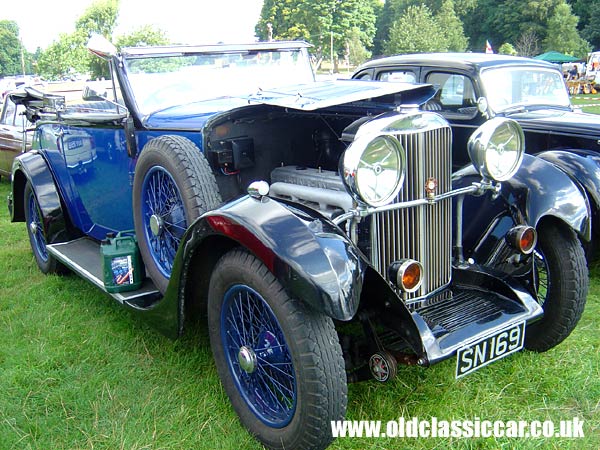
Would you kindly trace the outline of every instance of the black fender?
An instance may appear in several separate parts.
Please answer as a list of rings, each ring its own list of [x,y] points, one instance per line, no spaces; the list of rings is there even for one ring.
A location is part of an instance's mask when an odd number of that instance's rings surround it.
[[[536,155],[540,158],[551,163],[563,171],[583,187],[590,203],[593,223],[599,224],[600,214],[600,154],[594,151],[582,149],[562,149],[542,152]],[[600,231],[592,229],[593,232]]]
[[[144,312],[144,316],[165,334],[174,337],[183,334],[188,301],[203,301],[206,296],[213,267],[221,256],[234,247],[242,246],[259,258],[274,275],[290,295],[305,302],[312,308],[338,320],[351,320],[358,309],[366,264],[358,249],[352,244],[340,229],[314,211],[297,205],[287,205],[282,201],[264,197],[260,199],[244,196],[200,216],[188,229],[183,237],[174,261],[171,277],[163,299]],[[139,310],[135,305],[128,305]]]
[[[503,238],[510,227],[521,224],[537,227],[542,219],[552,217],[560,220],[570,227],[586,242],[591,239],[591,218],[589,202],[581,187],[560,169],[543,159],[525,154],[520,168],[512,178],[501,183],[501,189],[497,197],[489,193],[482,196],[466,196],[464,205],[463,224],[463,233],[465,256],[477,255],[479,260],[484,260],[495,247],[498,240]],[[480,176],[472,166],[468,166],[455,173],[453,177],[453,188],[463,187],[480,180]]]
[[[360,307],[381,309],[394,318],[395,326],[419,355],[423,352],[419,324],[414,321],[411,313],[385,280],[370,265],[366,258],[341,229],[313,210],[293,203],[264,197],[260,199],[245,196],[203,215],[190,226],[184,236],[174,263],[171,279],[164,298],[144,315],[166,334],[174,336],[183,334],[186,311],[185,302],[206,296],[212,269],[220,257],[233,247],[242,246],[259,258],[274,275],[290,295],[304,302],[310,307],[337,320],[346,321],[353,319],[359,312]]]
[[[13,163],[11,192],[9,198],[9,207],[12,222],[25,222],[24,201],[24,193],[26,182],[30,181],[40,207],[44,222],[46,237],[48,243],[66,242],[71,237],[68,228],[67,218],[64,213],[60,195],[50,170],[43,156],[34,150],[17,156]]]
[[[358,308],[365,264],[358,250],[340,229],[309,209],[290,208],[279,201],[264,197],[260,199],[244,197],[225,206],[204,215],[192,227],[191,232],[200,231],[189,251],[202,244],[204,240],[215,236],[227,238],[246,248],[262,261],[291,296],[303,300],[312,308],[338,320],[351,320]]]

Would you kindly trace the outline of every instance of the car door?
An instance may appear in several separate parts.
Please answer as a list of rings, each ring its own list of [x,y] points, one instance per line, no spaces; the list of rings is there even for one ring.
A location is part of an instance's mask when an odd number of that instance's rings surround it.
[[[70,212],[73,225],[88,235],[98,239],[103,239],[107,233],[133,228],[131,184],[133,168],[133,161],[127,152],[123,128],[110,122],[104,123],[98,122],[93,124],[82,122],[80,124],[48,123],[37,126],[35,146],[43,152]]]
[[[0,119],[0,174],[6,176],[10,176],[13,158],[21,153],[23,140],[28,122],[23,114],[24,108],[21,104],[17,106],[8,96],[6,96],[4,107]]]

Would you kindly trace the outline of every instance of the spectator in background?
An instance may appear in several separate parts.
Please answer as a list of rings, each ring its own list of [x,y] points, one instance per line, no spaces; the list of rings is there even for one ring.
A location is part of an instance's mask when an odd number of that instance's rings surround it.
[[[576,80],[579,78],[578,69],[576,64],[573,64],[573,65],[570,71],[569,72],[570,76],[570,80]]]

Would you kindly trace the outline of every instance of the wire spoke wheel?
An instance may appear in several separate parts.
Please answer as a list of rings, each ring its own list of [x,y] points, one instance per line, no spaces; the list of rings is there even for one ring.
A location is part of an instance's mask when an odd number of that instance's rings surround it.
[[[189,226],[203,213],[218,206],[221,202],[220,193],[211,169],[200,149],[188,139],[181,136],[171,135],[163,135],[149,141],[142,150],[136,164],[133,185],[133,218],[140,251],[147,272],[155,285],[162,293],[166,292],[176,259],[178,250]]]
[[[27,197],[28,219],[27,224],[31,238],[32,245],[42,261],[47,263],[48,259],[48,254],[46,246],[47,244],[44,232],[44,227],[40,210],[32,190],[30,190]]]
[[[332,440],[330,422],[344,418],[347,401],[346,375],[341,347],[331,318],[310,309],[299,300],[289,297],[280,283],[260,260],[243,249],[232,249],[218,260],[211,276],[208,299],[208,326],[211,345],[218,373],[225,389],[240,420],[250,432],[269,449],[285,449],[294,448],[306,450],[324,449]]]
[[[272,427],[280,427],[286,425],[293,416],[296,404],[296,383],[294,369],[289,351],[281,328],[269,306],[257,292],[247,286],[237,285],[229,289],[225,295],[221,318],[222,342],[225,352],[226,359],[240,394],[248,406],[261,421]]]
[[[155,263],[165,277],[170,276],[175,256],[184,232],[187,227],[187,222],[185,216],[185,211],[181,195],[172,176],[163,167],[156,166],[148,170],[142,186],[142,214],[144,218],[144,227],[145,237],[150,245],[151,255]]]
[[[538,303],[543,307],[548,295],[550,279],[549,278],[549,270],[547,262],[542,253],[537,249],[534,252],[535,278],[535,282],[537,294]]]
[[[530,350],[541,352],[549,350],[566,339],[578,323],[584,309],[587,295],[589,281],[584,251],[574,231],[568,226],[554,222],[548,222],[541,225],[538,234],[538,243],[533,255],[535,283],[538,301],[544,312],[543,316],[538,320],[528,325],[525,335],[525,347]]]
[[[48,251],[47,247],[48,243],[42,210],[36,196],[31,183],[27,182],[24,192],[24,205],[25,219],[31,248],[37,265],[41,272],[45,274],[56,273],[58,274],[66,272],[66,268],[55,259]]]

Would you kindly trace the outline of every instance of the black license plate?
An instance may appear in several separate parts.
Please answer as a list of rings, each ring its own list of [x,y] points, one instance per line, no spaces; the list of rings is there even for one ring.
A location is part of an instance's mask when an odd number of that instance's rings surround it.
[[[495,334],[484,338],[478,341],[460,349],[457,354],[456,378],[462,377],[490,363],[502,358],[523,348],[525,333],[525,321],[506,329],[502,330]]]

